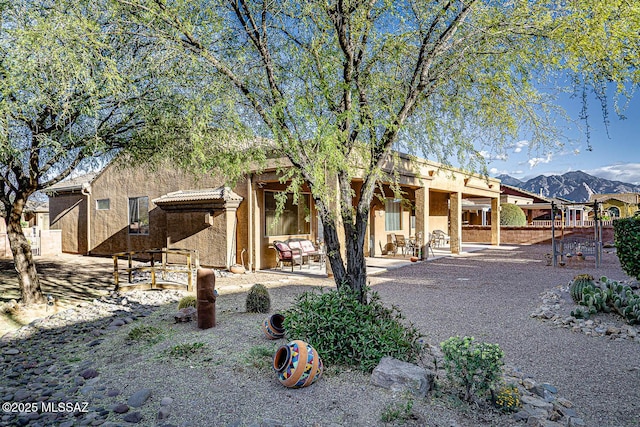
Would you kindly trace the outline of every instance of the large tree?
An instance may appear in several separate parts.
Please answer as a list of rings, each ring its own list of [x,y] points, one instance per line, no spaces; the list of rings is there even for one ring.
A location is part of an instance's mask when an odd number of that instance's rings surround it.
[[[285,157],[295,167],[287,171],[291,192],[307,181],[324,227],[324,237],[336,283],[359,291],[363,300],[366,281],[364,245],[370,206],[378,182],[394,179],[383,170],[383,165],[393,159],[394,146],[443,161],[455,156],[466,168],[484,169],[479,150],[489,147],[496,152],[515,139],[525,137],[537,145],[557,141],[558,133],[552,125],[562,111],[554,105],[554,96],[563,90],[592,90],[603,97],[607,84],[614,83],[622,97],[638,83],[640,10],[637,2],[588,0],[563,1],[421,0],[210,0],[197,2],[182,0],[113,0],[132,21],[141,26],[144,39],[165,43],[171,41],[185,50],[184,73],[190,73],[193,65],[213,85],[207,99],[224,99],[227,106],[224,116],[247,134],[268,139],[269,155]],[[208,145],[193,138],[193,152],[208,168],[222,164],[229,171],[237,159],[245,160],[247,144],[226,144],[213,141]],[[214,122],[208,113],[220,113],[219,104],[210,109],[201,98],[198,121],[205,128]],[[344,228],[346,260],[342,258],[339,235],[340,225]],[[356,193],[351,183],[355,177],[363,181]]]
[[[21,228],[21,217],[28,199],[35,193],[87,168],[97,159],[108,157],[118,150],[136,143],[142,134],[147,138],[154,138],[152,130],[159,122],[166,124],[171,121],[171,113],[160,117],[156,110],[171,111],[167,106],[173,95],[158,85],[159,66],[153,65],[160,62],[164,71],[172,66],[158,60],[157,45],[151,46],[142,39],[116,30],[112,23],[116,19],[106,11],[104,2],[52,0],[48,1],[19,0],[1,3],[0,40],[0,216],[4,219],[18,275],[22,302],[26,304],[41,302],[43,298],[30,246]]]

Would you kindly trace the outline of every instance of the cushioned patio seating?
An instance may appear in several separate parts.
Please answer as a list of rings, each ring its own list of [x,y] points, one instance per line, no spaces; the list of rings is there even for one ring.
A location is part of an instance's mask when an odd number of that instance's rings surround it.
[[[292,248],[285,242],[277,240],[273,242],[273,247],[276,252],[276,259],[281,269],[283,269],[284,265],[287,264],[291,265],[291,271],[293,271],[296,264],[301,268],[304,260],[301,249],[297,248]]]
[[[310,240],[301,238],[291,238],[284,242],[293,250],[295,249],[299,250],[303,259],[303,264],[305,261],[310,266],[311,259],[321,254]]]

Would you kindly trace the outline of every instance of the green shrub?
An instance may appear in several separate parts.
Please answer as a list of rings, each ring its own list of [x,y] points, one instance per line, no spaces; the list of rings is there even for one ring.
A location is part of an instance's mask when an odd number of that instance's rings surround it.
[[[510,384],[501,387],[495,394],[495,399],[494,403],[497,408],[503,412],[508,413],[517,411],[522,405],[520,396],[520,392],[516,385]]]
[[[416,418],[412,411],[413,407],[413,398],[409,395],[405,395],[406,401],[405,403],[397,402],[387,406],[381,415],[381,421],[385,423],[403,424],[408,421]]]
[[[144,341],[150,343],[155,343],[159,342],[162,338],[162,329],[152,326],[145,325],[141,325],[133,328],[128,332],[127,339],[130,341]]]
[[[624,218],[613,221],[614,233],[614,240],[616,248],[616,252],[622,267],[626,274],[640,280],[640,217],[635,217],[631,218]]]
[[[352,366],[366,372],[372,371],[379,362],[382,357],[388,356],[410,362],[416,362],[420,357],[423,348],[420,342],[421,335],[413,326],[407,327],[401,323],[402,315],[396,308],[387,308],[383,306],[377,293],[367,290],[368,304],[362,304],[357,300],[355,292],[345,286],[340,291],[317,292],[307,292],[299,296],[294,306],[284,313],[284,326],[288,339],[299,339],[310,343],[320,354],[325,364],[335,364]]]
[[[195,296],[184,296],[179,302],[178,306],[178,310],[183,309],[181,308],[192,307],[197,308],[197,300]]]
[[[505,226],[526,226],[527,224],[526,216],[523,210],[518,206],[514,204],[508,203],[501,204],[500,219],[500,225]]]
[[[253,313],[269,313],[271,303],[269,294],[267,289],[264,285],[260,284],[254,284],[250,289],[247,295],[246,302],[246,311]]]
[[[166,353],[167,355],[175,358],[186,359],[194,355],[202,353],[205,349],[206,345],[201,342],[194,342],[196,343],[179,344],[167,350]]]
[[[504,354],[497,344],[478,342],[472,337],[463,337],[455,336],[441,343],[444,359],[444,367],[450,379],[463,387],[465,391],[464,400],[471,401],[474,395],[485,394],[496,386],[501,378],[501,369],[503,365],[503,358]]]

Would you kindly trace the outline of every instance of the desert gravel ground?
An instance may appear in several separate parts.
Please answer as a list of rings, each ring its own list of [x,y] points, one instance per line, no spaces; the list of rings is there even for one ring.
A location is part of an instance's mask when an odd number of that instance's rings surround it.
[[[486,342],[498,343],[505,353],[505,361],[521,368],[539,381],[547,381],[557,387],[560,394],[574,403],[589,426],[640,426],[640,344],[636,341],[613,341],[605,337],[591,337],[552,325],[529,316],[541,303],[540,295],[547,290],[561,284],[565,284],[577,274],[589,273],[596,277],[606,276],[618,280],[630,279],[621,270],[617,257],[613,251],[605,250],[601,267],[596,269],[593,259],[569,263],[568,267],[547,267],[542,256],[550,250],[548,245],[518,246],[511,250],[493,248],[459,257],[442,259],[390,271],[370,278],[373,286],[387,304],[396,304],[410,321],[426,334],[429,342],[438,343],[453,335],[469,335]]]
[[[173,425],[245,426],[267,421],[267,425],[322,426],[382,426],[381,414],[403,399],[368,383],[368,375],[330,366],[321,380],[308,389],[288,390],[280,385],[271,371],[269,357],[259,354],[271,352],[286,341],[267,341],[258,327],[265,315],[244,313],[244,298],[251,283],[265,283],[270,289],[273,311],[287,309],[298,294],[315,286],[334,286],[330,279],[268,273],[259,273],[218,280],[217,327],[200,332],[194,324],[174,324],[172,320],[175,307],[165,306],[153,315],[108,333],[98,347],[88,347],[86,343],[96,337],[77,337],[56,350],[58,360],[82,366],[90,362],[100,373],[100,384],[121,390],[122,395],[100,402],[105,406],[118,403],[139,389],[147,387],[153,390],[149,403],[140,409],[144,417],[141,425],[153,425],[162,397],[175,399],[168,422]],[[435,345],[453,335],[472,335],[480,340],[499,344],[505,352],[505,361],[532,375],[537,382],[548,382],[557,387],[559,395],[572,401],[588,426],[640,426],[640,346],[637,341],[612,341],[605,337],[590,337],[529,317],[541,303],[541,294],[550,288],[567,283],[575,274],[584,273],[626,280],[614,253],[606,253],[601,268],[595,269],[593,261],[571,264],[563,268],[546,267],[543,257],[549,246],[535,245],[505,249],[493,248],[460,256],[413,264],[370,277],[371,286],[387,305],[395,305],[426,337],[427,342]],[[61,295],[76,291],[80,294],[70,300],[91,298],[109,288],[109,261],[85,258],[71,262],[62,258],[50,261],[44,272],[48,289]],[[407,424],[425,426],[519,426],[508,416],[498,416],[443,397],[430,395],[427,399],[414,401],[413,413],[417,416]],[[155,325],[163,330],[163,339],[155,344],[132,343],[126,337],[129,330],[142,324]],[[184,358],[166,355],[175,344],[203,342],[208,352]],[[4,268],[0,275],[0,285],[5,298],[11,281]],[[101,326],[96,324],[87,326],[88,331]]]

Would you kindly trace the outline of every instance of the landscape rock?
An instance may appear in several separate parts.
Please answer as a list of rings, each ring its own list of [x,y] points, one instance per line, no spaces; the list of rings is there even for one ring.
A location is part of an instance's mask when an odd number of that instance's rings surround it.
[[[373,371],[371,378],[372,384],[395,391],[407,391],[418,396],[424,397],[428,391],[432,388],[435,375],[434,372],[410,363],[402,361],[389,357],[384,357]]]
[[[141,413],[139,412],[133,412],[128,414],[123,417],[124,421],[128,422],[129,423],[138,423],[143,420],[141,419],[143,418]]]
[[[138,391],[131,395],[127,402],[128,405],[132,407],[140,407],[144,405],[147,400],[151,395],[152,391],[147,388]]]
[[[174,317],[176,323],[188,322],[195,321],[197,316],[197,309],[194,307],[186,307],[181,309],[180,309]]]

